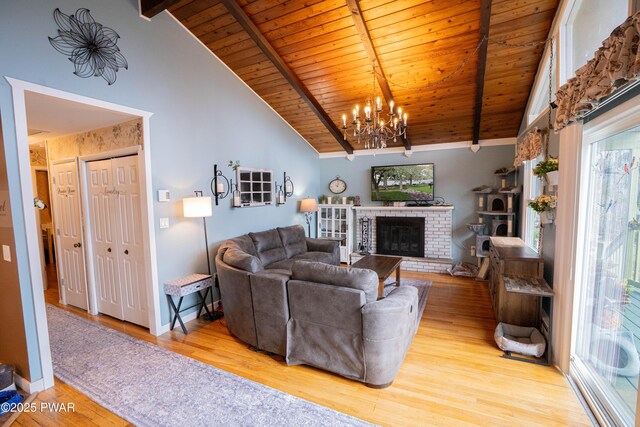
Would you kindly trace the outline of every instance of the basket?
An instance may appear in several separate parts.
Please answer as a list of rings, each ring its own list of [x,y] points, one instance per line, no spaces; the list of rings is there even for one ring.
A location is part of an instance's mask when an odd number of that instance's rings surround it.
[[[0,391],[16,390],[14,382],[14,366],[7,364],[0,364]]]

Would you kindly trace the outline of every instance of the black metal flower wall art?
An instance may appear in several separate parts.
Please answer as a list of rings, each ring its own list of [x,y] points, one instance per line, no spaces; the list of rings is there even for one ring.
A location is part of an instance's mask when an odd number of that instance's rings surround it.
[[[74,74],[82,78],[101,77],[111,86],[116,80],[119,68],[128,69],[128,65],[117,44],[119,36],[114,30],[95,21],[88,9],[82,8],[78,9],[74,15],[66,15],[56,8],[53,14],[55,22],[58,26],[58,36],[53,38],[49,37],[49,41],[56,50],[68,57],[75,67]]]

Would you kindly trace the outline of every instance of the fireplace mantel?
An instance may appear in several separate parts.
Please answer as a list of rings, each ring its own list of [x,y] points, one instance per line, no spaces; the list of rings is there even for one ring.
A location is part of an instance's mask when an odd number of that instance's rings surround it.
[[[453,210],[454,206],[451,205],[447,206],[405,206],[401,207],[391,206],[384,206],[368,205],[366,206],[354,206],[353,210],[382,210],[380,211],[389,210],[396,210],[401,211],[416,210],[439,211],[446,211]]]

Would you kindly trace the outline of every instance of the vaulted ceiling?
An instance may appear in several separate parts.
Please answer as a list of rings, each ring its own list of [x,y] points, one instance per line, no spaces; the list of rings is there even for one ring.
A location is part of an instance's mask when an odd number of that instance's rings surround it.
[[[164,1],[142,0],[143,11],[150,17],[165,7],[307,140],[319,153],[361,149],[354,140],[343,141],[341,136],[342,114],[351,112],[355,103],[362,105],[373,90],[372,63],[378,64],[376,92],[404,109],[409,115],[408,142],[399,140],[390,146],[415,146],[427,144],[516,137],[544,46],[559,0],[205,0]],[[479,44],[486,35],[489,41]]]

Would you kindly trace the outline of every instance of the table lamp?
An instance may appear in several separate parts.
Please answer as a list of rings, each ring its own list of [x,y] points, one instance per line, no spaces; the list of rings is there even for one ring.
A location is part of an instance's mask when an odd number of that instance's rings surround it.
[[[304,213],[306,222],[308,227],[308,232],[310,238],[311,236],[311,230],[310,226],[311,224],[311,220],[313,213],[318,211],[318,207],[317,202],[315,198],[308,198],[302,200],[300,206],[300,212]]]

